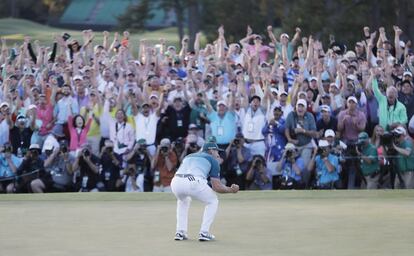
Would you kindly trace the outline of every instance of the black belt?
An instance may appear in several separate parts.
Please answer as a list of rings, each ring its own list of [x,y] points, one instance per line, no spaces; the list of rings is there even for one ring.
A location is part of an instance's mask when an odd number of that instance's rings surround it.
[[[191,174],[175,174],[175,176],[183,178],[193,177],[193,175]]]
[[[246,142],[249,143],[262,142],[263,140],[263,142],[266,140],[262,139],[256,140],[245,139]]]

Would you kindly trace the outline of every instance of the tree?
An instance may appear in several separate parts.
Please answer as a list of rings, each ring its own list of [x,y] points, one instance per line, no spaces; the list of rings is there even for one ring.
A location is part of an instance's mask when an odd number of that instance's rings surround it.
[[[131,31],[141,31],[145,29],[145,25],[146,21],[154,17],[154,16],[151,12],[152,8],[154,8],[153,2],[149,0],[142,0],[137,4],[133,4],[127,9],[126,13],[118,17],[119,24],[119,28]]]

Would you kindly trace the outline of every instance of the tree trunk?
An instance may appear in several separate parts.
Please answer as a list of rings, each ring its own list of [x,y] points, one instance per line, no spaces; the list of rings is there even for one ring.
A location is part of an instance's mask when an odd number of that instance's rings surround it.
[[[197,0],[191,0],[189,1],[188,12],[188,30],[190,39],[189,44],[189,49],[190,51],[194,50],[194,46],[195,36],[198,31],[199,33],[199,21],[200,17],[199,10],[199,5]]]
[[[174,0],[174,8],[176,16],[177,21],[177,25],[179,38],[179,42],[181,42],[184,35],[184,11],[180,0]]]

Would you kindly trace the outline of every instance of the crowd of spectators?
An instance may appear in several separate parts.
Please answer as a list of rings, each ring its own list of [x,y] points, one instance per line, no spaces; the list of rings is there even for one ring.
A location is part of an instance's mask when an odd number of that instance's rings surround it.
[[[410,48],[412,43],[401,41],[402,30],[394,25],[393,38],[382,28],[373,32],[366,26],[361,32],[361,40],[349,47],[332,38],[326,47],[311,36],[303,38],[298,27],[292,39],[284,32],[277,39],[269,25],[266,36],[255,34],[248,26],[246,37],[237,42],[226,42],[224,27],[218,28],[218,39],[200,47],[200,32],[195,36],[194,51],[189,51],[188,37],[183,38],[180,49],[167,45],[163,38],[155,45],[147,41],[131,42],[129,32],[116,33],[111,44],[108,31],[103,32],[103,42],[97,42],[91,30],[83,31],[83,41],[78,41],[66,33],[53,36],[53,45],[44,46],[28,37],[19,45],[10,48],[2,38],[0,103],[0,191],[4,193],[90,191],[169,192],[171,179],[185,156],[200,150],[204,142],[216,142],[221,149],[221,177],[223,183],[235,183],[245,190],[298,189],[414,188],[414,152],[411,136],[414,132],[414,98],[413,89],[414,53]],[[140,48],[134,57],[135,44]]]

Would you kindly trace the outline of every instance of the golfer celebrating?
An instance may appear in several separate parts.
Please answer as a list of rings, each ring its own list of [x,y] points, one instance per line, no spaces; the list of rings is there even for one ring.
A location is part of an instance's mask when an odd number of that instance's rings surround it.
[[[174,240],[187,240],[188,213],[192,197],[206,204],[199,236],[199,241],[209,241],[215,238],[209,231],[211,224],[213,223],[218,206],[218,201],[216,193],[213,190],[219,193],[237,193],[239,189],[238,185],[232,184],[230,188],[222,184],[219,177],[220,169],[219,163],[220,157],[218,153],[219,147],[214,143],[208,142],[204,144],[201,152],[191,154],[185,157],[181,165],[177,171],[171,183],[171,189],[177,199],[177,230]],[[207,181],[208,175],[211,179],[212,189],[208,186]]]

